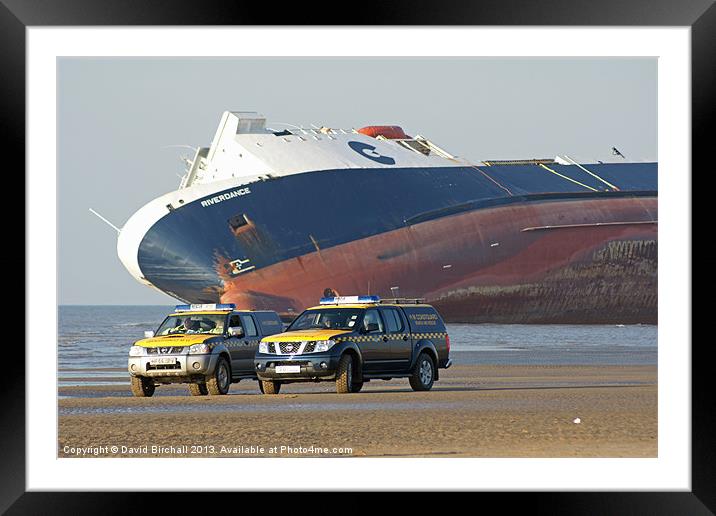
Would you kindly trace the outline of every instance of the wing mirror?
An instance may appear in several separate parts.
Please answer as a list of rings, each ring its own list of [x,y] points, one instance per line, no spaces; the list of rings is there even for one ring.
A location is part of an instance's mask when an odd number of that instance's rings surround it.
[[[368,323],[364,328],[364,333],[368,333],[372,332],[377,331],[379,330],[379,326],[378,323]]]
[[[228,332],[229,336],[240,337],[244,336],[244,331],[242,327],[229,327]]]
[[[154,337],[155,334],[154,331],[148,330],[146,331],[144,331],[144,338],[150,338]]]

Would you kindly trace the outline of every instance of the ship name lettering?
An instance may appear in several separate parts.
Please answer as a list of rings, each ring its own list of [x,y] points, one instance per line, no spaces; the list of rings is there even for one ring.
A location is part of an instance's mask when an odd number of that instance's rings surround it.
[[[245,195],[252,193],[251,192],[249,187],[243,188],[231,191],[224,194],[221,194],[202,201],[201,202],[202,207],[207,207],[232,198]]]

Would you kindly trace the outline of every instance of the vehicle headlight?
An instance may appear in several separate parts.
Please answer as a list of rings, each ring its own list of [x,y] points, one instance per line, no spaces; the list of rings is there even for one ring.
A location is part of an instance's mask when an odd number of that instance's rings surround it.
[[[314,349],[314,352],[323,352],[327,351],[336,344],[336,341],[332,340],[327,340],[323,341],[317,341],[316,345]]]
[[[258,349],[259,353],[267,354],[268,352],[268,343],[263,341],[259,343],[259,345]]]
[[[191,345],[189,349],[189,354],[205,354],[210,353],[210,348],[208,344],[203,343],[199,344]]]
[[[143,347],[134,345],[135,346],[131,346],[129,352],[129,356],[142,356],[146,353]]]

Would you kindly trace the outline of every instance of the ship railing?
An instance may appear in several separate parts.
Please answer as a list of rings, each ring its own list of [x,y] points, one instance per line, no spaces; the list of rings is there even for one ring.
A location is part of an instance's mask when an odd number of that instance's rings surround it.
[[[295,126],[291,124],[286,124],[278,122],[274,122],[274,124],[289,125],[292,129],[281,130],[277,130],[267,127],[266,129],[273,132],[276,136],[293,135],[297,136],[304,135],[325,135],[348,134],[357,133],[355,129],[348,130],[339,128],[332,128],[324,126],[320,127],[314,125],[313,127],[307,127]]]
[[[488,166],[503,166],[526,165],[542,165],[555,164],[555,160],[551,158],[534,158],[530,159],[525,159],[503,160],[484,160],[483,163]]]

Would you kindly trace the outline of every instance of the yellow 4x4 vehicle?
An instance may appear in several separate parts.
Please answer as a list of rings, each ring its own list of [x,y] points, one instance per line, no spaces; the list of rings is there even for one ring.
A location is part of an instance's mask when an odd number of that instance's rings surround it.
[[[380,300],[376,295],[322,298],[319,305],[308,309],[296,318],[284,333],[263,338],[255,358],[256,374],[261,381],[264,394],[277,394],[283,384],[297,382],[335,381],[337,393],[359,392],[365,382],[376,379],[408,378],[412,389],[420,391],[430,390],[439,377],[438,368],[449,368],[452,362],[449,358],[450,342],[444,323],[434,308],[417,300],[397,299]]]
[[[188,383],[191,395],[223,395],[229,391],[230,384],[245,379],[256,379],[253,361],[260,339],[282,331],[283,325],[277,313],[270,311],[236,310],[234,304],[210,304],[206,305],[177,305],[174,313],[166,317],[155,333],[151,331],[145,332],[145,338],[134,343],[129,352],[128,369],[131,379],[132,394],[138,397],[153,396],[157,384]]]

